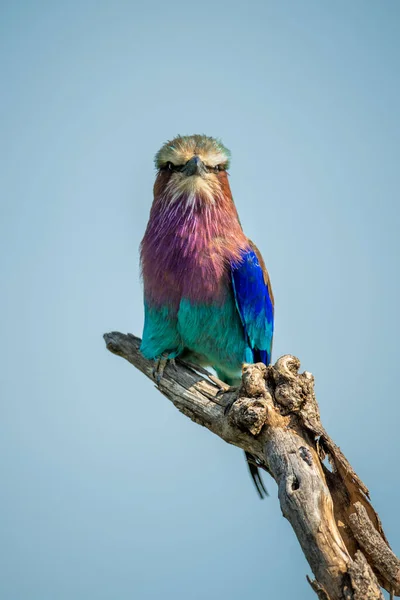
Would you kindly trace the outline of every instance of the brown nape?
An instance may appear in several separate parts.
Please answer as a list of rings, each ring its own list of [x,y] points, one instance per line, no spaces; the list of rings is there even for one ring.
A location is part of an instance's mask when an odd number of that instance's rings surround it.
[[[232,195],[229,183],[228,174],[225,170],[224,171],[220,171],[216,173],[217,178],[218,177],[221,187],[223,195],[227,198],[232,198]]]

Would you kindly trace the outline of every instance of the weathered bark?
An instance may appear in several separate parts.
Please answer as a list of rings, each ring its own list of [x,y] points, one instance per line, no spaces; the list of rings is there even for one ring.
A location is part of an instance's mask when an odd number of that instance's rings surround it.
[[[194,421],[206,427],[226,441],[252,454],[257,464],[270,473],[277,483],[282,512],[292,526],[316,579],[308,582],[321,600],[373,600],[384,599],[379,586],[400,597],[400,562],[390,549],[378,516],[370,503],[368,490],[356,474],[339,448],[335,445],[322,426],[314,393],[314,379],[310,373],[298,373],[300,364],[297,358],[287,355],[280,358],[273,367],[260,364],[244,365],[241,388],[233,392],[202,368],[178,360],[176,366],[168,365],[158,386],[160,391],[171,400],[178,409]],[[143,358],[139,351],[140,339],[132,335],[115,332],[103,335],[110,351],[125,358],[147,376],[152,379],[153,363]],[[332,469],[327,468],[323,461],[327,456]]]

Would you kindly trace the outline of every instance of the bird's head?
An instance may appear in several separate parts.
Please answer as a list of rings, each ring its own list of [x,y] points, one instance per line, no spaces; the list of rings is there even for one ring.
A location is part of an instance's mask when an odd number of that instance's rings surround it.
[[[193,135],[191,136],[179,136],[163,145],[156,155],[155,162],[158,173],[154,188],[155,197],[162,198],[170,203],[181,202],[192,205],[197,201],[208,204],[214,204],[222,197],[230,193],[226,170],[229,166],[230,153],[220,141],[204,135]]]

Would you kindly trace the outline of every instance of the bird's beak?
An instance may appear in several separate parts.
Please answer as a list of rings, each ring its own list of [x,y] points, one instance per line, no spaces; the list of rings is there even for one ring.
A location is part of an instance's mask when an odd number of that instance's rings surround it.
[[[201,175],[206,171],[205,165],[204,164],[198,156],[193,156],[185,165],[182,171],[186,176]]]

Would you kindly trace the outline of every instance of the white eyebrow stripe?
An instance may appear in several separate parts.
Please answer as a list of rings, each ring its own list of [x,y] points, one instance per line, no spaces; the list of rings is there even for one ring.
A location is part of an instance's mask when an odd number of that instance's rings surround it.
[[[172,162],[173,164],[178,166],[186,164],[186,162],[192,158],[195,154],[186,151],[172,150],[168,149],[159,156],[159,162],[162,163]],[[202,161],[202,162],[208,166],[214,167],[220,164],[227,163],[228,159],[223,153],[217,152],[204,152],[200,151],[196,154]]]

